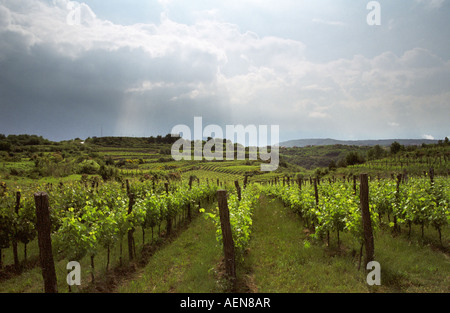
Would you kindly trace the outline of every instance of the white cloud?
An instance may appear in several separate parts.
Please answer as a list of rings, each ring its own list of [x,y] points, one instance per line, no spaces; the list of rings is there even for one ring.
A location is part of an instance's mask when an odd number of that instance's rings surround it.
[[[142,125],[149,124],[147,119],[161,123],[172,123],[175,115],[189,117],[192,112],[211,112],[211,118],[222,118],[212,110],[217,107],[235,122],[246,124],[281,124],[284,129],[319,131],[324,127],[338,129],[343,136],[350,136],[358,128],[358,135],[372,137],[370,133],[376,130],[381,133],[406,128],[411,123],[411,129],[417,128],[417,136],[434,131],[427,128],[445,124],[445,113],[448,109],[449,92],[447,83],[450,79],[450,62],[440,58],[431,51],[423,48],[411,48],[398,55],[390,51],[373,56],[354,55],[348,58],[338,58],[328,62],[314,62],[306,57],[307,47],[302,41],[276,36],[261,36],[251,31],[242,31],[238,25],[208,18],[208,14],[215,15],[215,11],[209,11],[192,24],[178,23],[164,13],[159,24],[138,24],[123,26],[99,18],[87,5],[65,0],[56,0],[52,6],[40,1],[4,0],[7,6],[0,5],[0,62],[24,46],[29,49],[29,58],[45,55],[47,60],[58,58],[60,67],[46,69],[59,73],[63,67],[66,75],[93,94],[92,98],[108,96],[84,85],[83,79],[76,80],[77,76],[90,75],[96,82],[111,81],[115,90],[124,96],[114,99],[121,112],[117,118],[119,127],[127,127],[135,117]],[[314,23],[344,26],[342,22],[313,19]],[[156,110],[172,116],[157,117]],[[12,38],[22,45],[14,46]],[[165,5],[172,1],[159,1]],[[79,14],[72,15],[79,8]],[[218,124],[223,121],[210,121]]]
[[[344,26],[347,25],[343,22],[339,21],[329,21],[317,18],[315,18],[311,20],[313,21],[311,22],[315,23],[322,24],[333,26]]]
[[[424,139],[434,140],[435,138],[431,135],[426,135],[426,134],[421,137]]]
[[[127,93],[142,93],[162,88],[169,88],[174,86],[174,83],[168,82],[158,81],[154,82],[146,80],[139,85],[141,86],[129,88],[124,91]]]
[[[310,113],[309,114],[308,116],[313,118],[317,118],[322,119],[331,117],[326,113],[317,111],[315,111]]]
[[[3,6],[0,5],[0,31],[9,27],[11,20],[11,15],[9,10]]]
[[[164,6],[168,6],[167,5],[172,3],[174,1],[170,0],[158,0],[159,3]]]
[[[416,3],[422,4],[428,8],[432,9],[436,9],[440,8],[444,4],[445,0],[415,0]]]

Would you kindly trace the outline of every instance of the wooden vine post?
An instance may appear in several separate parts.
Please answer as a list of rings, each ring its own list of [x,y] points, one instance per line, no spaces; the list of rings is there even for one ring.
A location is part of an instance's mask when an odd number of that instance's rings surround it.
[[[15,235],[12,239],[13,254],[14,260],[15,269],[18,273],[20,270],[20,266],[18,257],[17,244],[17,239]],[[16,193],[16,197],[15,214],[17,218],[19,214],[19,213],[21,197],[21,193],[22,192],[18,191]]]
[[[430,168],[429,172],[429,176],[430,178],[431,184],[434,184],[434,168]]]
[[[171,233],[172,227],[172,217],[170,213],[171,209],[172,208],[168,207],[168,211],[169,213],[167,219],[167,229],[166,233],[168,237]],[[166,194],[169,195],[169,183],[167,182],[165,182],[165,186]]]
[[[319,196],[318,192],[317,179],[314,179],[314,183],[313,181],[314,187],[315,199],[316,209],[320,208],[319,207]],[[314,221],[312,223],[312,231],[315,232],[315,228]],[[329,238],[329,234],[327,234],[328,238]],[[329,241],[329,239],[327,240]],[[311,178],[310,179],[311,181]]]
[[[317,179],[314,179],[314,187],[315,199],[316,207],[318,207],[319,203],[318,188],[317,183]]]
[[[192,215],[191,212],[191,205],[192,204],[188,203],[188,209],[187,216],[188,214],[188,219],[190,222],[192,218],[191,215]],[[189,181],[189,190],[193,189],[192,188],[192,185],[194,177],[194,176],[191,175]]]
[[[130,261],[134,259],[134,239],[133,235],[134,231],[134,227],[132,227],[132,228],[128,230],[128,243],[129,259]],[[128,209],[128,214],[129,216],[132,212],[134,203],[135,203],[135,195],[132,193],[128,193],[129,200]]]
[[[225,267],[227,276],[231,279],[234,285],[236,277],[235,254],[234,242],[232,236],[230,220],[229,211],[227,201],[227,190],[218,190],[217,193],[219,209],[221,225],[224,252],[225,262]]]
[[[397,204],[400,200],[399,201],[400,195],[400,186],[402,179],[402,174],[398,174],[397,176],[396,193],[395,195],[396,199]],[[393,228],[394,233],[400,232],[400,227],[397,222],[397,216],[398,215],[394,214],[394,230]]]
[[[362,219],[364,233],[365,257],[365,268],[369,262],[373,261],[374,257],[374,240],[372,227],[371,222],[369,206],[369,191],[368,178],[367,174],[360,174],[360,200]]]
[[[237,179],[235,182],[236,191],[237,189],[238,200],[241,201],[241,187],[239,186],[239,182]]]
[[[49,209],[49,202],[48,195],[42,191],[34,195],[36,207],[37,225],[39,252],[39,256],[44,282],[44,289],[45,293],[57,293],[57,282],[54,262],[52,250],[51,235],[51,225]]]

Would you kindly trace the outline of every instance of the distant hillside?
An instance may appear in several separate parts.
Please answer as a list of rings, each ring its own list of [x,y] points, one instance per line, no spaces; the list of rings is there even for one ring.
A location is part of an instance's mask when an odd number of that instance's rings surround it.
[[[172,144],[179,139],[176,137],[172,137],[169,133],[165,136],[158,135],[157,137],[99,137],[87,138],[84,143],[90,144],[101,147],[131,148],[148,148],[152,144],[165,144],[163,145]]]
[[[407,146],[413,145],[432,144],[437,144],[439,140],[417,139],[395,139],[373,140],[338,140],[332,139],[326,138],[328,139],[302,139],[285,141],[280,143],[279,145],[285,147],[297,147],[316,146],[339,145],[369,146],[373,146],[377,145],[384,146],[388,146],[396,141],[402,145]]]
[[[345,159],[348,154],[353,152],[365,157],[371,148],[367,146],[345,145],[322,145],[318,146],[298,147],[280,148],[280,160],[289,163],[297,165],[309,170],[319,167],[328,167],[331,161],[334,161],[336,165],[341,160]]]

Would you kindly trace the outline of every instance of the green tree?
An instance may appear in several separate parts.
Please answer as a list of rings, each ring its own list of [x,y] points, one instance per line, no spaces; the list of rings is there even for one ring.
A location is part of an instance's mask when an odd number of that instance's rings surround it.
[[[346,156],[345,160],[347,165],[351,165],[360,164],[364,163],[364,158],[358,153],[354,151],[353,152],[349,152]]]
[[[368,152],[368,156],[369,160],[373,160],[380,159],[385,156],[385,150],[379,145],[375,145],[375,146],[371,148]]]
[[[331,171],[336,169],[337,167],[336,162],[333,160],[329,163],[328,168],[330,171]]]
[[[0,140],[0,151],[10,151],[12,146],[11,143],[5,140]]]
[[[390,146],[390,150],[391,154],[396,154],[402,150],[403,150],[404,147],[399,143],[396,141],[394,141]]]

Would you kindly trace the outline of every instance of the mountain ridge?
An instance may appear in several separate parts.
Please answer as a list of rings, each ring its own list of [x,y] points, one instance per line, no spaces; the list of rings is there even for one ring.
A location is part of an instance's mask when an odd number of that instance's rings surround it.
[[[373,146],[377,145],[384,146],[390,146],[394,141],[407,146],[412,145],[422,145],[423,143],[428,144],[434,144],[438,143],[438,140],[424,139],[385,139],[363,140],[339,140],[328,138],[318,138],[314,139],[300,139],[284,141],[279,143],[279,147],[300,147],[313,146],[336,145],[343,145],[366,146]]]

